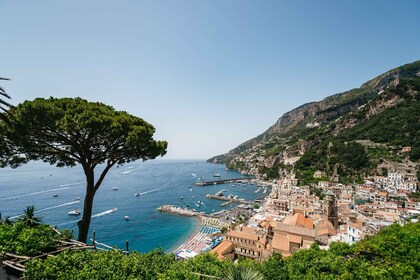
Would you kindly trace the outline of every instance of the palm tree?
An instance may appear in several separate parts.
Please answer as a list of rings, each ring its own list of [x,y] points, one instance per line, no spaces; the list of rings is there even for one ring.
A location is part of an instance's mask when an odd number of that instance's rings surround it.
[[[263,280],[265,279],[263,275],[258,271],[255,270],[251,268],[245,268],[235,266],[228,270],[223,279],[230,280]]]
[[[1,86],[0,88],[0,120],[5,122],[8,123],[9,123],[7,115],[8,109],[12,107],[12,105],[7,102],[2,98],[5,97],[9,99],[10,99],[10,97]],[[10,79],[6,78],[0,77],[0,80],[8,80]]]
[[[20,219],[23,223],[30,227],[34,227],[41,223],[41,218],[37,217],[35,217],[35,207],[33,206],[28,206],[24,211],[24,213]]]

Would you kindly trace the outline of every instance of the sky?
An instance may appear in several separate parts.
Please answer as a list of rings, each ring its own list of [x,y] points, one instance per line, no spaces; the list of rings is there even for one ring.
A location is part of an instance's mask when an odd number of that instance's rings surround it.
[[[0,0],[0,76],[11,78],[0,83],[12,97],[13,104],[39,97],[81,97],[91,101],[99,101],[143,118],[156,127],[155,139],[169,141],[167,159],[205,159],[225,152],[265,131],[284,113],[307,102],[320,100],[330,95],[358,87],[366,81],[392,68],[420,59],[420,1],[310,1],[293,0],[287,1],[170,0],[166,1],[76,1],[26,1]]]

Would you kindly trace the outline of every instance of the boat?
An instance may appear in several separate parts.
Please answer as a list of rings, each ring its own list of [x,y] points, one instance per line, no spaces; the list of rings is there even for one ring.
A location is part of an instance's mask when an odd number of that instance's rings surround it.
[[[213,177],[221,177],[221,175],[217,173],[213,174]]]
[[[200,205],[195,202],[194,203],[198,209],[200,206]]]
[[[81,214],[81,211],[77,209],[75,209],[73,210],[69,212],[68,211],[68,215],[70,215],[77,216]]]
[[[130,216],[125,216],[124,219],[126,220],[130,220]]]
[[[141,196],[141,194],[142,193],[138,192],[136,193],[135,194],[136,198],[137,197]]]
[[[183,200],[183,197],[181,197],[181,200]]]
[[[217,196],[223,196],[223,190],[220,191],[215,194]]]
[[[112,190],[118,190],[118,187],[113,187]]]
[[[267,191],[267,188],[265,188],[263,192],[264,195]]]
[[[76,201],[80,201],[82,199],[80,197],[76,197],[75,200]]]
[[[262,188],[258,188],[255,192],[256,193],[258,193],[261,189]]]
[[[58,197],[58,194],[54,194],[53,197]]]
[[[186,203],[186,207],[189,207],[191,205],[187,204]]]
[[[112,212],[117,211],[117,208],[112,208],[111,210]]]

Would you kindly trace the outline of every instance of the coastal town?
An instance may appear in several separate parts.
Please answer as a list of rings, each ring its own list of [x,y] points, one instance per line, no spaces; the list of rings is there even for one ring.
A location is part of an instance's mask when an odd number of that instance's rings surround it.
[[[201,221],[201,226],[196,235],[178,248],[174,253],[178,259],[187,259],[208,251],[217,254],[218,259],[229,259],[248,258],[258,261],[265,261],[276,252],[284,256],[289,256],[298,250],[308,248],[314,243],[327,250],[332,242],[341,242],[353,244],[395,223],[404,224],[408,221],[417,222],[416,218],[420,213],[420,201],[416,195],[419,185],[416,175],[417,164],[411,162],[403,163],[388,163],[379,166],[386,169],[386,176],[374,176],[365,178],[363,183],[342,184],[338,182],[337,177],[327,178],[320,170],[313,173],[318,182],[303,186],[293,174],[277,180],[265,180],[261,178],[239,181],[225,181],[233,186],[251,185],[272,190],[262,200],[246,201],[237,199],[230,202],[238,204],[232,209],[209,214],[194,211],[171,205],[162,206],[158,211],[181,215],[198,217]],[[206,197],[230,201],[232,198],[226,197],[221,193]]]

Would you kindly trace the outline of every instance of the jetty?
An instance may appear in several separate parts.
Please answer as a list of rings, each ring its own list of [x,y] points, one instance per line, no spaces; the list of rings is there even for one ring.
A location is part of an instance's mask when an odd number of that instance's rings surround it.
[[[224,196],[213,195],[211,194],[207,194],[206,197],[212,199],[222,200],[230,203],[224,203],[225,205],[233,202],[236,203],[251,203],[251,202],[244,200],[246,199],[232,198]]]
[[[163,205],[157,208],[157,210],[161,212],[174,214],[183,216],[187,216],[189,217],[201,215],[201,213],[199,212],[195,212],[189,209],[180,207],[173,205]]]
[[[202,186],[213,185],[229,183],[238,182],[242,182],[254,180],[256,179],[252,177],[253,178],[238,178],[228,179],[218,180],[203,182],[198,182],[193,185],[197,186]]]

